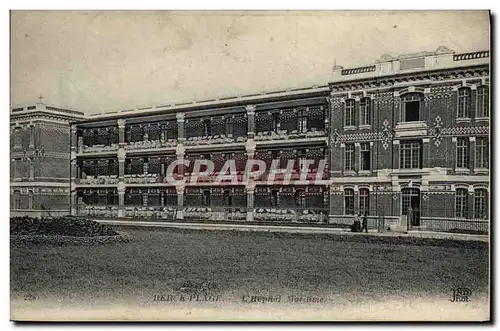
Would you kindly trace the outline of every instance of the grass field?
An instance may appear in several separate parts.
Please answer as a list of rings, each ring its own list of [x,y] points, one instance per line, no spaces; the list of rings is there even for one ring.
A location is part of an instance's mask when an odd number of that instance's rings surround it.
[[[94,246],[11,246],[11,297],[16,298],[26,297],[63,303],[79,302],[90,305],[126,300],[142,305],[151,305],[155,294],[180,293],[184,290],[204,293],[201,287],[208,287],[211,294],[218,294],[237,302],[243,294],[260,295],[304,295],[327,296],[330,301],[342,304],[355,304],[359,302],[376,302],[388,297],[402,299],[424,297],[449,298],[454,287],[467,287],[472,289],[475,296],[486,296],[488,287],[488,246],[482,243],[455,243],[435,241],[436,246],[427,241],[412,239],[398,241],[393,238],[379,238],[355,236],[256,233],[230,231],[199,231],[164,229],[143,229],[121,228],[132,236],[131,243]]]

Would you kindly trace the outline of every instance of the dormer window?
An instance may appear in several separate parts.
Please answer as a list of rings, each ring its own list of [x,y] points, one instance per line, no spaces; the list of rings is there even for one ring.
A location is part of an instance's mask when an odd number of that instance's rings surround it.
[[[470,88],[463,87],[458,90],[458,103],[457,118],[468,118],[470,117],[469,112],[470,114],[470,99],[471,93]]]
[[[409,93],[402,96],[402,122],[411,122],[420,121],[420,111],[422,99],[421,95],[418,93]]]
[[[353,99],[347,99],[345,103],[344,125],[344,126],[348,127],[351,126],[355,126],[355,100]]]

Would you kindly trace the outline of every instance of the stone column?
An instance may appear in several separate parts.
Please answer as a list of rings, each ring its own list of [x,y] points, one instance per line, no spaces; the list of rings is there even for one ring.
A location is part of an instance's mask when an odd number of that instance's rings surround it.
[[[476,141],[476,137],[469,137],[469,168],[472,173],[475,167],[475,157]]]
[[[123,119],[118,119],[117,121],[119,132],[119,147],[124,147],[125,143],[125,129],[126,121]]]
[[[70,195],[70,216],[77,216],[77,195],[76,188],[72,186],[71,188]]]
[[[356,184],[354,187],[354,213],[357,214],[360,212],[359,207],[359,188]]]
[[[468,199],[467,201],[468,205],[467,218],[472,219],[474,218],[474,187],[471,185],[469,185],[468,190]]]
[[[182,144],[185,140],[184,123],[185,125],[185,114],[183,113],[177,113],[176,115],[178,127],[178,139],[177,139],[179,144]]]
[[[356,173],[359,173],[360,169],[361,169],[360,164],[360,156],[361,158],[360,151],[360,143],[355,143],[355,156],[354,160],[355,160],[354,168]]]
[[[184,218],[183,211],[184,195],[185,189],[185,184],[183,183],[176,186],[177,198],[177,212],[176,219],[181,220],[185,219]]]
[[[345,143],[341,143],[340,146],[340,159],[339,159],[341,166],[341,175],[343,176],[345,172]],[[333,161],[335,161],[334,159]]]
[[[253,139],[255,135],[255,106],[253,105],[248,105],[246,106],[247,116],[247,124],[248,126],[247,139]]]
[[[453,173],[457,172],[456,171],[457,157],[456,159],[457,149],[457,137],[452,137],[452,141],[451,148],[452,148],[451,153],[449,153],[451,160]]]
[[[119,181],[117,190],[118,192],[118,217],[124,217],[125,215],[124,211],[125,211],[124,205],[125,205],[124,201],[125,193],[125,183]]]
[[[252,178],[250,180],[246,187],[247,199],[247,213],[246,220],[251,223],[254,219],[254,199],[255,183]]]

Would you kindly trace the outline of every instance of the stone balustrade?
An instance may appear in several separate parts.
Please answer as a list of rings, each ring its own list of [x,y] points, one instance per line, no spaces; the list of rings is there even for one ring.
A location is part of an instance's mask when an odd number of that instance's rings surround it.
[[[79,206],[77,207],[79,216],[90,216],[111,217],[118,217],[118,207],[116,206],[93,205],[92,205],[82,205],[84,206]]]
[[[116,184],[119,182],[118,177],[118,175],[109,175],[111,176],[104,175],[100,175],[98,176],[88,176],[84,178],[79,179],[79,184],[92,184],[90,185],[99,184]]]
[[[292,209],[282,209],[260,208],[256,208],[254,214],[254,220],[261,221],[270,221],[297,222],[312,223],[326,221],[326,215],[324,215],[320,212],[309,210],[300,210],[300,211]]]
[[[254,139],[257,141],[276,140],[284,140],[295,139],[315,137],[320,137],[326,135],[325,131],[321,130],[311,129],[310,131],[304,132],[298,132],[298,130],[293,130],[292,132],[288,132],[285,130],[278,130],[277,132],[271,131],[258,132]]]
[[[83,148],[82,152],[85,153],[107,152],[113,151],[117,151],[118,149],[118,144],[112,144],[110,145],[103,145],[83,146]]]
[[[134,207],[130,206],[126,206],[124,212],[124,217],[134,217],[154,219],[175,219],[176,207],[149,206],[136,206]]]
[[[190,137],[185,141],[185,145],[187,146],[198,145],[205,145],[220,144],[240,142],[245,142],[247,138],[243,136],[235,137],[232,135],[215,135],[213,136],[208,136]]]
[[[124,177],[124,182],[127,183],[136,183],[140,184],[151,183],[158,183],[161,177],[157,174],[125,174]]]
[[[177,140],[175,139],[171,139],[167,140],[153,140],[130,142],[123,148],[126,150],[147,149],[163,148],[170,147],[176,147],[177,145]]]

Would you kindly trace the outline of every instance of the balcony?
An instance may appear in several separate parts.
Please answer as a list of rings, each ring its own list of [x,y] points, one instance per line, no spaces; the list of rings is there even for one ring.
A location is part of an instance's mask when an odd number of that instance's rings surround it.
[[[148,141],[150,140],[142,141],[130,142],[123,148],[126,150],[134,150],[151,149],[172,148],[176,147],[177,145],[177,140],[175,139],[169,139],[167,140],[156,140]]]
[[[254,139],[257,141],[283,140],[302,139],[307,138],[322,137],[326,136],[325,131],[321,130],[311,129],[310,131],[304,132],[299,132],[298,130],[294,130],[288,133],[287,130],[283,130],[271,131],[258,132]]]
[[[428,127],[425,121],[411,121],[407,122],[398,122],[395,128],[395,138],[408,137],[413,137],[426,136]]]
[[[110,217],[118,217],[118,207],[116,206],[93,205],[92,205],[81,205],[77,206],[77,214],[80,216],[89,216]]]
[[[318,210],[302,210],[288,209],[266,208],[255,208],[255,215],[254,219],[258,221],[264,221],[287,222],[297,223],[301,222],[308,223],[315,222],[317,223],[322,222],[326,222],[327,217],[322,211]]]
[[[118,144],[112,144],[110,145],[94,145],[90,146],[84,145],[82,149],[81,150],[82,153],[101,153],[117,151],[118,149]]]
[[[184,144],[187,146],[207,145],[218,144],[242,143],[246,141],[246,137],[242,136],[235,137],[232,135],[216,135],[212,136],[188,137]]]
[[[160,183],[161,181],[160,175],[156,174],[128,174],[124,175],[124,182],[130,184],[141,184],[156,183]]]
[[[174,219],[176,212],[176,207],[151,206],[125,206],[124,213],[124,217],[134,217],[132,218],[142,217],[152,219]]]
[[[82,178],[78,180],[78,184],[86,185],[90,185],[111,184],[118,184],[118,176],[116,175],[101,175],[97,176],[87,176],[86,178]]]

